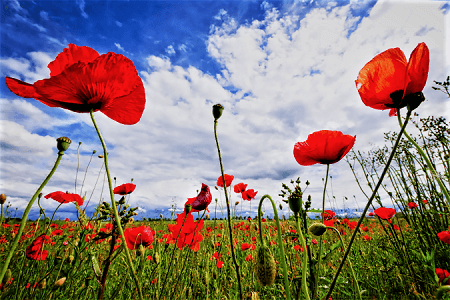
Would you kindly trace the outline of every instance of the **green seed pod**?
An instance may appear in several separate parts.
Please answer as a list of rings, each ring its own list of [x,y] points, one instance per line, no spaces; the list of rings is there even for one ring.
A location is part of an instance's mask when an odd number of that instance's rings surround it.
[[[315,223],[311,225],[308,230],[309,230],[309,232],[316,236],[320,236],[324,234],[326,232],[327,226],[325,224],[321,223]]]
[[[213,108],[212,112],[215,120],[218,120],[221,116],[223,112],[224,108],[221,104],[215,104],[213,107]]]
[[[192,209],[192,205],[189,204],[185,206],[185,211],[186,215],[189,214],[189,213]]]
[[[71,140],[69,138],[65,137],[61,137],[57,139],[57,149],[61,152],[59,153],[64,153],[69,147],[71,143]]]
[[[276,275],[276,264],[274,258],[270,253],[269,249],[266,245],[262,245],[258,250],[256,261],[256,265],[255,270],[257,279],[260,284],[264,286],[268,286],[274,283]]]
[[[288,203],[290,208],[296,216],[300,211],[301,209],[302,196],[301,192],[299,195],[295,193],[288,197]]]

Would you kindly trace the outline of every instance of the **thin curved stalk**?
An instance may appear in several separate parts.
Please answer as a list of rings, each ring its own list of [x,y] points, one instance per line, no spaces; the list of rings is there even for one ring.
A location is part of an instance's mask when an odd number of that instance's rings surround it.
[[[298,213],[296,213],[295,216],[297,227],[302,245],[303,249],[303,253],[302,274],[302,285],[305,292],[304,292],[307,300],[310,300],[310,298],[307,285],[307,274],[308,256],[307,251],[308,253],[308,249],[303,235],[298,216]]]

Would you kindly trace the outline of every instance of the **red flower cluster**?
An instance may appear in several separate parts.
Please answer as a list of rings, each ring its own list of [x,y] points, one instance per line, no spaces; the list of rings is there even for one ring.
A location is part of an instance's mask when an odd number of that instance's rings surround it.
[[[380,110],[391,109],[389,116],[396,115],[396,108],[401,108],[411,104],[413,110],[424,100],[411,95],[422,91],[426,83],[429,69],[429,50],[425,43],[420,43],[411,54],[408,63],[404,54],[399,48],[391,48],[377,55],[368,63],[363,68],[359,73],[355,83],[361,98],[365,105]]]
[[[410,202],[409,201],[408,206],[410,209],[417,208],[418,206],[419,205],[413,202]]]
[[[200,232],[203,226],[204,221],[202,220],[195,222],[193,217],[191,213],[186,214],[184,211],[182,214],[177,214],[177,224],[168,224],[169,230],[172,234],[169,238],[168,242],[175,242],[177,239],[177,245],[180,250],[187,245],[196,252],[201,248],[199,243],[203,240],[203,236]]]
[[[245,200],[250,201],[255,198],[258,192],[253,189],[245,189],[247,188],[247,184],[241,183],[237,183],[239,184],[234,185],[234,192],[237,193],[241,193],[242,199]]]
[[[188,198],[188,200],[185,204],[185,206],[190,204],[192,207],[192,212],[197,212],[206,209],[209,211],[207,208],[211,202],[212,200],[212,196],[209,188],[206,184],[202,183],[202,187],[200,192],[196,197],[192,198]]]
[[[323,211],[325,212],[324,216],[324,220],[328,220],[335,219],[336,215],[332,210],[327,210]],[[323,217],[322,213],[321,212],[321,217]]]
[[[439,283],[442,283],[446,278],[447,280],[445,284],[448,285],[450,285],[450,273],[446,270],[438,268],[435,269],[436,275],[437,275],[439,279]]]
[[[127,228],[124,233],[126,243],[128,248],[132,250],[134,250],[138,249],[140,245],[147,247],[151,245],[154,239],[153,235],[154,235],[150,227],[148,226],[143,225],[138,227],[132,228]]]
[[[384,220],[388,220],[391,224],[390,218],[391,218],[395,215],[396,211],[394,208],[391,208],[381,207],[377,209],[374,212],[377,216]]]
[[[295,144],[293,153],[296,160],[301,166],[307,166],[317,164],[332,164],[341,160],[352,148],[355,142],[356,136],[345,135],[339,131],[322,130],[310,134],[305,142],[299,142]]]
[[[125,183],[127,184],[123,184],[114,188],[113,192],[114,194],[125,195],[132,193],[135,190],[136,186],[135,184],[131,183]]]
[[[44,243],[48,243],[50,241],[50,237],[44,234],[35,239],[26,249],[26,256],[28,259],[37,260],[46,260],[47,257],[49,252],[48,251],[43,249],[44,245]]]
[[[84,200],[80,195],[76,194],[72,194],[67,192],[58,191],[46,195],[46,196],[43,197],[47,199],[50,198],[60,203],[64,203],[77,202],[78,206],[79,206],[83,205],[84,201]]]

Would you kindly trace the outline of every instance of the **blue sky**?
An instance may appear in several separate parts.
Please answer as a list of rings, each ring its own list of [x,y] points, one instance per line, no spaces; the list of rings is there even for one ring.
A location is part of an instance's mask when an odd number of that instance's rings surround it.
[[[395,118],[388,118],[388,111],[378,111],[364,106],[353,83],[360,69],[377,54],[389,48],[401,47],[407,58],[418,43],[425,42],[430,49],[430,72],[424,92],[427,99],[416,111],[422,116],[450,116],[450,105],[444,94],[432,90],[433,80],[441,81],[449,74],[449,4],[441,1],[95,1],[2,1],[0,67],[1,77],[10,76],[31,83],[49,76],[47,64],[70,43],[93,48],[101,54],[111,51],[125,55],[133,61],[144,83],[147,102],[141,122],[131,126],[121,125],[96,112],[96,118],[108,145],[112,176],[117,177],[117,185],[128,182],[133,178],[137,188],[130,198],[130,204],[141,208],[140,217],[169,214],[172,203],[181,209],[187,198],[195,196],[202,183],[208,184],[219,204],[224,202],[223,191],[213,189],[220,172],[213,134],[212,104],[220,103],[226,108],[218,129],[226,173],[236,176],[234,183],[243,182],[258,192],[257,200],[265,193],[279,201],[280,184],[296,177],[312,182],[306,193],[313,196],[313,207],[320,207],[325,166],[298,166],[292,154],[294,143],[305,140],[310,133],[324,129],[337,130],[357,136],[354,150],[367,151],[377,145],[383,145],[383,132],[399,129]],[[56,157],[55,138],[67,135],[73,142],[57,172],[44,190],[44,194],[59,190],[79,192],[93,150],[97,151],[89,165],[83,189],[91,199],[89,211],[104,197],[102,160],[97,157],[101,148],[88,114],[78,114],[58,108],[50,108],[33,99],[22,99],[10,92],[2,79],[0,86],[1,136],[0,192],[7,194],[13,210],[21,212],[50,169]],[[327,208],[364,206],[365,201],[345,160],[331,166],[332,184],[328,197],[340,199],[333,203],[327,200]],[[74,218],[74,206],[64,205],[57,216]],[[53,200],[42,200],[42,206],[50,212],[57,207]],[[80,166],[76,191],[74,186],[78,163],[77,148],[80,141]],[[232,201],[242,201],[238,195],[232,193]],[[249,202],[244,202],[243,211],[249,212]],[[33,217],[39,211],[36,203],[33,207]],[[253,200],[252,211],[256,211],[257,203]]]

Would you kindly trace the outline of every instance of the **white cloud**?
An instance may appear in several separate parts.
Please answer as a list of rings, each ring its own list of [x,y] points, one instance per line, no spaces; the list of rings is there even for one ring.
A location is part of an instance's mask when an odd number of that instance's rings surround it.
[[[178,50],[181,52],[187,52],[187,46],[184,44],[182,44],[178,46]]]
[[[49,20],[49,17],[48,12],[44,11],[40,11],[40,17],[45,20]]]
[[[216,14],[213,18],[217,20],[221,20],[223,16],[227,15],[227,11],[223,9],[220,9],[217,15]]]
[[[115,46],[120,50],[124,52],[126,52],[124,48],[118,43],[114,43]]]
[[[76,0],[76,2],[79,6],[81,13],[82,17],[86,18],[87,19],[89,17],[85,11],[85,0]]]
[[[30,83],[34,83],[36,81],[45,78],[47,78],[51,75],[47,66],[53,59],[47,53],[41,52],[28,52],[29,59],[21,58],[0,58],[1,72],[2,76],[8,76],[18,78]]]
[[[122,27],[123,25],[121,22],[117,21],[115,21],[115,22],[118,27]]]
[[[169,55],[172,55],[176,53],[176,52],[173,46],[171,45],[170,45],[166,48],[165,52]]]

